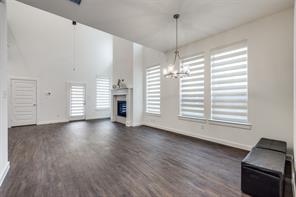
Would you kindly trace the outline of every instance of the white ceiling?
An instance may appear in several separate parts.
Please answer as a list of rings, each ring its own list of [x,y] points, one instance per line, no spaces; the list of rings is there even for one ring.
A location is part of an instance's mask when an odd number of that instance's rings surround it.
[[[166,51],[174,48],[175,42],[175,23],[172,17],[175,13],[181,13],[180,26],[180,44],[183,45],[235,27],[261,17],[269,15],[291,7],[293,4],[293,0],[82,0],[80,7],[67,0],[17,0],[33,6],[59,15],[69,19],[74,20],[112,34],[144,45],[162,51]]]

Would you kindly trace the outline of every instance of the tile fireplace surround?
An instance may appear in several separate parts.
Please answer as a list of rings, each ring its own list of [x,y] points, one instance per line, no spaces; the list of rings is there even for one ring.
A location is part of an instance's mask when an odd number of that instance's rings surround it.
[[[123,88],[121,89],[113,89],[112,92],[112,108],[111,121],[114,122],[118,122],[124,124],[128,127],[132,126],[132,105],[133,93],[132,95],[133,89],[131,88]],[[126,117],[120,116],[118,116],[117,110],[117,105],[118,101],[126,101]]]

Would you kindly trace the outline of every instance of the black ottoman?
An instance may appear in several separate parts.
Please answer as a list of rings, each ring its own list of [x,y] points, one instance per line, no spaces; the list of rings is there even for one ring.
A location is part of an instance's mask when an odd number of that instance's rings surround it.
[[[284,153],[286,154],[287,152],[287,143],[283,141],[269,139],[265,138],[261,138],[259,142],[255,145],[256,148],[260,148],[265,149],[272,150]]]
[[[251,195],[255,197],[283,197],[283,190],[285,162],[286,156],[285,154],[281,152],[264,149],[254,147],[252,150],[242,162],[241,168],[242,172],[241,181],[241,188],[244,193]]]

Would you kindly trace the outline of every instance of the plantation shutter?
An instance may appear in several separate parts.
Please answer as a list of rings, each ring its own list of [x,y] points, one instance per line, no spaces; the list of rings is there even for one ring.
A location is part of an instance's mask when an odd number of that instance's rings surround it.
[[[211,116],[212,120],[216,120],[220,121],[238,123],[248,123],[248,73],[247,69],[248,65],[248,49],[246,43],[240,43],[223,49],[217,50],[212,52],[211,57]]]
[[[204,76],[205,58],[203,54],[199,55],[188,58],[182,60],[183,65],[185,66],[189,66],[190,68],[191,74],[189,77],[181,78],[180,81],[180,117],[196,118],[196,119],[200,118],[204,118],[205,115],[204,110]]]
[[[111,82],[109,78],[102,77],[98,77],[96,80],[96,108],[99,109],[106,109],[111,107]]]
[[[160,66],[158,65],[159,66],[154,66],[147,69],[146,70],[146,111],[147,113],[160,114],[160,82],[161,78]]]

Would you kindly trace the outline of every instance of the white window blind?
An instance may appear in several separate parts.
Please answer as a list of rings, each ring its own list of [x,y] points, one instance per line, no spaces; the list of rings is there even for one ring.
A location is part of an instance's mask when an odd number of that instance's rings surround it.
[[[85,116],[85,85],[74,84],[70,84],[70,117],[81,117]]]
[[[146,111],[147,113],[160,114],[160,82],[161,78],[160,66],[158,65],[159,66],[154,66],[147,69],[146,70]]]
[[[199,118],[204,118],[205,114],[204,113],[204,76],[205,58],[203,54],[195,56],[189,58],[183,59],[182,62],[185,66],[189,66],[190,68],[191,73],[190,77],[182,78],[180,80],[180,116],[185,117],[198,119]]]
[[[248,123],[248,69],[247,71],[248,63],[248,49],[246,43],[241,43],[223,49],[217,50],[212,52],[211,57],[211,115],[212,120],[216,120],[225,122],[242,123]]]
[[[110,108],[111,106],[111,82],[109,78],[103,77],[98,77],[96,80],[96,108],[99,109],[103,109]]]

